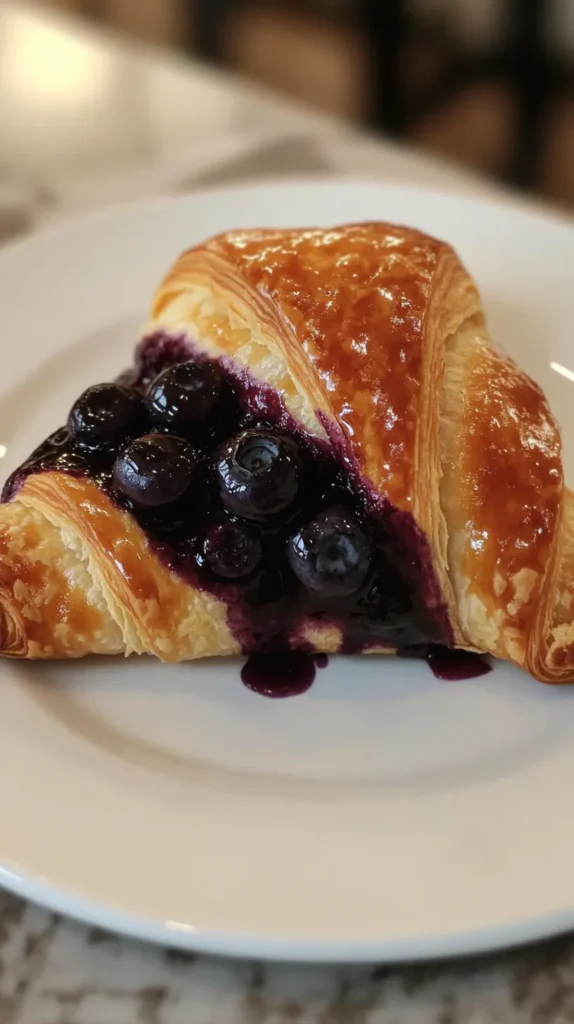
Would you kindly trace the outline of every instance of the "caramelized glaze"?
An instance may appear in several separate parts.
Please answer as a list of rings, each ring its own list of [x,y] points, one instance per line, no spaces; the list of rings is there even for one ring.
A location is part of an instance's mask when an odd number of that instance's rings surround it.
[[[563,477],[559,431],[539,387],[496,352],[482,350],[468,368],[465,403],[459,438],[457,479],[458,519],[468,532],[468,542],[462,570],[470,582],[470,591],[485,602],[491,614],[502,613],[501,654],[507,644],[522,644],[529,635],[540,608],[541,596],[561,511]]]
[[[376,489],[401,509],[412,507],[415,438],[420,408],[420,392],[425,324],[434,274],[443,245],[415,231],[382,224],[358,225],[327,231],[235,232],[209,243],[207,247],[237,267],[250,286],[271,299],[296,334],[306,361],[316,369],[333,415],[362,470]]]

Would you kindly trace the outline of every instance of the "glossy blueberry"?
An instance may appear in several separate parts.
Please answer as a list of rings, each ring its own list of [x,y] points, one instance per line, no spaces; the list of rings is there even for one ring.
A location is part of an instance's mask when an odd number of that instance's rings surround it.
[[[346,597],[358,591],[365,581],[369,572],[371,560],[371,547],[367,536],[357,518],[342,506],[332,506],[319,514],[289,539],[287,547],[288,561],[295,574],[308,590],[322,597]]]
[[[74,403],[68,417],[68,427],[70,434],[74,440],[90,447],[107,446],[124,439],[137,420],[141,405],[137,392],[117,384],[106,383],[89,387]]]
[[[216,477],[223,504],[234,515],[253,520],[273,519],[290,508],[297,497],[302,473],[302,465],[298,446],[290,437],[274,430],[263,428],[247,430],[235,436],[220,448],[216,461]]]
[[[166,369],[151,385],[145,400],[146,411],[154,424],[177,430],[182,430],[206,418],[213,410],[219,397],[222,383],[220,369],[214,364],[196,364],[192,362],[183,362]]]
[[[220,520],[209,524],[203,543],[203,557],[215,575],[227,579],[238,579],[250,575],[258,566],[262,557],[262,547],[261,542],[254,530],[246,524],[232,520]]]
[[[132,501],[135,505],[146,508],[152,508],[168,504],[183,496],[191,482],[196,464],[195,453],[190,444],[182,438],[160,434],[149,434],[132,442],[117,456],[113,471],[113,479],[116,490]]]

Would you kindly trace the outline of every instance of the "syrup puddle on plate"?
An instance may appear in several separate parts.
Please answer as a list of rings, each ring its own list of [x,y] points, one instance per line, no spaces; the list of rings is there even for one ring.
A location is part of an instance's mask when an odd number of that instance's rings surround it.
[[[248,658],[241,671],[241,679],[245,686],[254,692],[270,698],[283,698],[301,695],[311,688],[314,682],[317,668],[325,668],[328,663],[328,656],[324,654],[310,654],[303,652],[289,652],[255,654]]]
[[[241,679],[245,686],[259,695],[271,698],[283,698],[301,695],[309,690],[315,681],[316,668],[325,668],[328,663],[328,655],[289,651],[276,653],[261,653],[250,656],[241,670]],[[436,678],[445,681],[460,681],[479,677],[491,671],[491,666],[477,653],[446,648],[435,644],[418,650],[406,650],[401,656],[415,657],[426,661]]]

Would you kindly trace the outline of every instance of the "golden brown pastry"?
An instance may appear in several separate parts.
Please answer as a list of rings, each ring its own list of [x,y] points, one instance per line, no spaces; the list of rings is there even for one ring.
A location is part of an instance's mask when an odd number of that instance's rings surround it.
[[[116,386],[89,391],[74,407],[68,427],[47,441],[8,483],[0,513],[0,649],[19,658],[68,658],[94,653],[152,653],[166,662],[284,647],[325,652],[416,652],[437,644],[485,652],[514,662],[544,682],[574,681],[574,502],[563,481],[559,432],[542,393],[489,339],[477,290],[451,247],[408,228],[372,222],[327,230],[234,231],[183,253],[158,289],[133,371]]]

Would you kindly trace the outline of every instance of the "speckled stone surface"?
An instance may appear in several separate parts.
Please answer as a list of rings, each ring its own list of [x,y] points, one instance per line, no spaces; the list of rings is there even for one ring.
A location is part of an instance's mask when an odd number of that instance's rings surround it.
[[[0,1024],[296,1024],[567,1024],[574,1021],[574,938],[559,939],[537,947],[451,964],[409,966],[402,968],[265,965],[200,957],[140,944],[54,917],[50,913],[6,895],[0,895]]]

